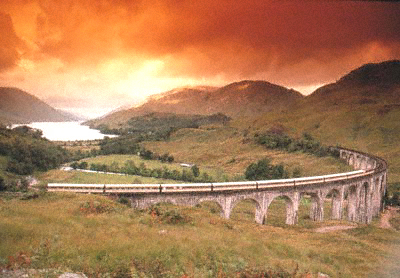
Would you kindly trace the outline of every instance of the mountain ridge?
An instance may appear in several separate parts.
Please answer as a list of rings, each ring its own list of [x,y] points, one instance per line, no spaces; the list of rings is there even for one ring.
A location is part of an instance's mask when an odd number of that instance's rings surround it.
[[[175,89],[149,97],[147,101],[139,106],[109,115],[100,119],[96,119],[86,122],[92,126],[97,126],[101,124],[110,124],[111,121],[114,125],[122,124],[133,117],[142,116],[149,113],[162,112],[181,114],[212,115],[212,114],[221,113],[233,118],[242,117],[251,117],[260,114],[273,111],[278,111],[304,97],[300,92],[264,81],[258,81],[242,80],[244,81],[234,82],[222,87],[211,87],[207,86],[187,87]]]
[[[54,108],[38,98],[20,89],[12,87],[0,87],[0,122],[7,124],[24,124],[32,122],[53,122],[74,121],[79,120],[79,118],[65,111]]]
[[[379,63],[369,63],[351,71],[343,76],[337,81],[333,83],[327,84],[317,89],[312,93],[304,98],[304,104],[314,106],[318,103],[319,106],[324,105],[328,107],[339,104],[351,106],[370,103],[382,103],[387,104],[400,103],[400,60],[392,60]]]
[[[322,86],[288,109],[289,113],[281,114],[277,113],[261,116],[251,122],[253,132],[261,132],[277,126],[298,136],[305,132],[311,134],[326,144],[333,145],[339,144],[344,146],[379,155],[382,151],[389,157],[400,151],[397,143],[400,135],[400,62],[396,60],[364,65],[350,72],[335,82]],[[400,160],[398,165],[392,162],[392,168],[398,168],[400,174]],[[251,125],[248,120],[246,125]]]

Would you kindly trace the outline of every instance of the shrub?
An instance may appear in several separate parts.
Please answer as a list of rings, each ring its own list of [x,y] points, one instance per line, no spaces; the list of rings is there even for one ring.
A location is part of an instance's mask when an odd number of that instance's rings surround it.
[[[70,158],[71,154],[60,146],[58,146],[48,140],[41,137],[42,135],[40,131],[24,126],[13,129],[1,129],[0,136],[0,154],[10,157],[9,159],[6,171],[21,175],[28,175],[37,170],[42,171],[46,171],[53,168],[56,168]]]
[[[277,149],[284,150],[290,152],[295,152],[300,151],[322,157],[327,156],[339,157],[339,151],[335,148],[326,147],[321,145],[319,141],[315,140],[309,133],[304,133],[301,138],[297,139],[292,138],[287,135],[280,132],[273,132],[271,130],[264,134],[255,134],[255,139],[257,143],[263,145],[269,149]]]
[[[154,153],[148,150],[141,150],[140,153],[140,157],[144,159],[150,160],[153,159],[154,154],[152,154]]]
[[[200,170],[198,166],[196,165],[195,165],[191,167],[192,172],[194,177],[198,177],[200,174]]]
[[[192,221],[191,217],[181,213],[179,210],[167,207],[164,207],[159,204],[158,204],[151,206],[148,210],[149,214],[154,218],[158,218],[161,223],[174,225],[179,224],[184,224]]]
[[[88,167],[88,163],[86,161],[84,161],[82,162],[78,165],[79,170],[80,169],[87,169]]]
[[[1,175],[0,178],[0,191],[5,191],[6,189],[6,187],[4,179]]]
[[[121,197],[118,199],[118,203],[129,206],[130,204],[129,198],[125,197]]]
[[[86,202],[81,203],[79,209],[82,213],[87,214],[95,214],[106,213],[114,211],[115,208],[110,204],[104,203],[98,202],[100,201],[84,201]]]
[[[109,171],[109,167],[105,164],[96,163],[92,163],[91,165],[90,163],[90,170],[95,171],[107,172]]]
[[[179,212],[176,210],[168,210],[162,215],[161,219],[163,223],[168,224],[178,224],[187,223],[189,218],[188,216],[183,215]]]
[[[284,178],[288,176],[287,171],[285,171],[284,167],[282,164],[278,165],[272,165],[270,164],[270,160],[266,159],[262,159],[257,162],[258,163],[253,163],[248,166],[245,172],[245,176],[247,180],[254,180],[273,179],[277,179]]]
[[[293,171],[292,177],[294,178],[298,178],[301,177],[301,169],[298,167],[296,167]]]

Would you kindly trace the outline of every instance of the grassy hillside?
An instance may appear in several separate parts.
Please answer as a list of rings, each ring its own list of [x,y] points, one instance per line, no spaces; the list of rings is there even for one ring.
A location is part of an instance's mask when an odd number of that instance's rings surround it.
[[[123,123],[118,124],[118,126],[113,128],[113,123],[105,123],[93,127],[98,129],[105,134],[112,134],[127,135],[139,137],[147,136],[158,140],[167,138],[173,131],[184,128],[195,128],[206,125],[215,124],[226,124],[232,119],[221,113],[210,115],[198,115],[167,113],[154,112],[141,116],[136,116]]]
[[[340,145],[381,156],[389,162],[390,182],[400,182],[400,146],[398,142],[400,135],[400,61],[389,61],[381,63],[364,65],[344,76],[336,82],[322,87],[307,97],[301,97],[297,93],[266,82],[246,81],[230,84],[221,88],[205,88],[177,90],[155,96],[142,106],[123,112],[125,117],[107,117],[98,122],[113,125],[129,119],[135,113],[142,113],[157,110],[172,112],[179,108],[179,112],[191,113],[225,112],[234,118],[228,125],[233,129],[229,132],[230,139],[224,138],[228,127],[221,133],[206,128],[197,130],[191,129],[176,132],[168,143],[156,142],[144,143],[148,148],[156,150],[166,149],[181,160],[189,160],[198,163],[205,162],[213,166],[226,165],[228,161],[233,161],[232,172],[240,160],[248,154],[254,146],[248,147],[243,142],[252,142],[254,134],[266,132],[270,129],[279,129],[293,137],[300,137],[305,131],[326,145]],[[209,110],[204,108],[212,104]],[[202,143],[196,145],[192,142]]]
[[[36,97],[21,90],[14,88],[0,87],[0,123],[7,124],[25,123],[34,122],[56,122],[76,120],[76,118],[69,114],[59,111],[45,103]]]
[[[178,89],[152,96],[143,105],[126,110],[117,112],[95,120],[89,121],[88,124],[92,126],[97,126],[104,124],[114,128],[129,121],[133,117],[137,117],[156,112],[161,113],[190,114],[208,115],[221,113],[233,118],[254,116],[262,113],[281,110],[286,106],[302,98],[301,94],[295,91],[263,81],[243,81],[230,84],[221,88],[199,87]]]
[[[398,142],[400,136],[400,61],[392,61],[387,63],[367,65],[350,73],[335,83],[324,86],[291,107],[285,113],[268,113],[254,120],[238,120],[234,125],[241,128],[249,128],[253,133],[262,132],[274,127],[279,127],[294,136],[299,136],[304,132],[308,132],[325,144],[334,145],[340,145],[380,156],[389,161],[390,181],[395,182],[400,182],[400,146]]]
[[[311,201],[304,195],[300,203],[298,226],[288,226],[284,224],[285,207],[282,199],[274,200],[268,210],[266,225],[254,224],[255,205],[250,201],[242,201],[234,209],[230,220],[221,218],[217,207],[209,202],[196,207],[177,207],[164,204],[142,211],[128,208],[124,199],[112,200],[103,196],[64,194],[36,193],[36,199],[25,200],[25,196],[0,195],[0,268],[46,269],[48,277],[64,271],[83,272],[88,276],[133,277],[263,277],[316,277],[319,272],[327,274],[331,277],[398,277],[400,254],[400,233],[393,229],[381,228],[378,218],[369,226],[343,221],[312,222],[308,217]],[[171,133],[166,141],[144,141],[139,144],[156,153],[169,153],[180,163],[195,163],[203,170],[212,171],[218,180],[242,179],[245,168],[257,160],[268,157],[276,164],[283,163],[290,173],[301,167],[303,176],[316,175],[347,171],[349,167],[330,157],[318,157],[299,152],[291,153],[268,149],[256,143],[254,134],[274,130],[298,138],[306,131],[324,144],[341,145],[381,156],[389,161],[389,183],[400,183],[400,139],[399,62],[392,62],[367,65],[350,73],[335,83],[322,87],[312,94],[275,111],[269,111],[261,115],[235,118],[228,123],[201,126],[197,128],[183,128]],[[131,176],[121,176],[52,170],[40,175],[41,182],[104,183],[148,183],[175,182]],[[90,158],[87,162],[106,163],[123,163],[133,156],[113,155]],[[348,226],[352,229],[320,233],[315,230],[324,226]],[[246,82],[232,85],[233,90],[228,95],[240,89],[245,90],[250,83]],[[392,224],[399,229],[400,214],[393,212]],[[180,92],[163,94],[173,103]],[[325,219],[330,217],[330,201],[324,204]],[[0,167],[6,163],[6,158],[0,158]],[[192,92],[187,92],[189,100]]]
[[[269,225],[258,225],[254,223],[254,204],[242,201],[235,209],[231,220],[222,219],[214,207],[207,203],[195,208],[160,205],[152,210],[138,211],[132,210],[123,205],[100,196],[65,194],[44,194],[33,200],[22,201],[3,197],[0,203],[0,236],[2,240],[0,247],[0,268],[8,264],[10,268],[43,269],[43,277],[54,277],[58,272],[82,272],[91,277],[105,276],[116,277],[257,277],[268,272],[271,277],[317,277],[318,272],[327,274],[331,277],[396,277],[399,270],[397,250],[400,246],[398,232],[379,228],[375,222],[371,226],[356,225],[354,229],[325,233],[319,233],[314,230],[321,225],[306,218],[310,203],[302,200],[299,217],[300,225],[290,228],[283,224],[284,207],[280,200],[273,201],[268,216]],[[323,225],[355,225],[345,222],[328,222]]]
[[[180,130],[172,134],[168,141],[163,141],[145,142],[141,143],[145,148],[157,152],[167,152],[173,155],[176,161],[183,163],[194,163],[208,169],[212,169],[217,172],[217,179],[224,179],[224,175],[229,179],[243,179],[243,175],[245,170],[248,165],[258,160],[268,157],[274,165],[282,163],[291,175],[296,168],[301,169],[301,175],[307,176],[341,172],[351,169],[346,165],[331,157],[318,157],[302,153],[289,153],[281,151],[269,150],[260,145],[256,144],[251,135],[232,127],[218,127]]]

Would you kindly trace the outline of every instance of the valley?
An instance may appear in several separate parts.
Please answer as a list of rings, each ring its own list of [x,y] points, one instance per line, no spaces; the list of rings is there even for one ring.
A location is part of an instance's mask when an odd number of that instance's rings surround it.
[[[342,220],[312,221],[309,215],[311,204],[309,196],[303,196],[299,210],[299,224],[292,227],[284,224],[285,201],[277,198],[271,205],[267,225],[254,224],[255,204],[247,199],[235,207],[231,219],[221,219],[219,208],[210,202],[193,208],[161,204],[146,210],[136,210],[129,207],[129,199],[102,196],[44,192],[48,182],[77,183],[157,184],[200,181],[182,179],[182,173],[191,171],[180,164],[196,165],[210,180],[218,182],[246,180],[245,171],[250,164],[268,158],[272,165],[283,165],[287,177],[321,175],[351,171],[351,167],[321,151],[307,151],[307,147],[343,146],[382,157],[389,162],[389,183],[387,201],[397,205],[400,189],[400,148],[397,143],[400,136],[400,61],[389,61],[381,64],[366,65],[305,97],[294,91],[262,81],[241,81],[220,88],[208,87],[178,89],[154,96],[141,106],[117,112],[85,123],[100,130],[118,133],[119,137],[91,142],[53,142],[37,138],[35,131],[25,130],[22,136],[4,128],[1,139],[3,151],[17,149],[14,144],[23,137],[28,149],[34,149],[35,143],[39,144],[41,150],[65,151],[65,157],[53,165],[55,169],[35,168],[29,173],[40,181],[33,189],[17,187],[17,180],[24,180],[24,175],[10,171],[9,163],[16,160],[27,165],[34,162],[35,153],[24,152],[22,157],[32,157],[32,160],[18,160],[11,151],[4,151],[0,156],[0,174],[2,180],[14,184],[10,193],[0,193],[0,236],[4,240],[0,247],[0,269],[48,269],[50,276],[62,271],[82,272],[93,277],[106,273],[114,277],[230,277],[259,277],[264,273],[270,273],[272,277],[317,277],[319,272],[333,277],[395,277],[399,270],[397,250],[400,244],[398,226],[399,212],[394,212],[390,221],[395,229],[382,228],[378,218],[367,225]],[[88,169],[94,165],[121,171],[128,165],[141,169],[129,175],[111,175],[59,170],[60,164],[69,165],[86,163]],[[270,134],[289,143],[285,148],[277,145],[260,144],[259,137]],[[351,225],[352,229],[318,233],[316,228]],[[178,173],[181,180],[160,178],[157,169]],[[325,201],[325,219],[330,217],[331,201]],[[161,161],[163,157],[174,157],[170,161]]]

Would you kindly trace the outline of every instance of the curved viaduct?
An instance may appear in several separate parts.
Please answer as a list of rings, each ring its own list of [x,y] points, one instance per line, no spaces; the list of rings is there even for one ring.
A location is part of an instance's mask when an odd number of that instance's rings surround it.
[[[348,149],[339,148],[340,158],[344,160],[356,170],[352,172],[314,177],[266,181],[194,184],[134,185],[93,185],[92,190],[85,185],[48,184],[48,191],[70,191],[92,193],[118,194],[130,197],[132,206],[143,209],[160,202],[168,202],[179,205],[194,206],[205,201],[217,202],[222,210],[221,215],[225,218],[229,219],[233,209],[240,201],[248,199],[253,200],[256,205],[255,221],[261,224],[265,223],[268,217],[268,209],[273,200],[279,197],[286,200],[286,224],[292,225],[298,223],[298,212],[300,201],[303,196],[309,196],[311,200],[310,218],[315,221],[324,221],[324,200],[331,200],[332,206],[331,219],[343,219],[366,224],[370,223],[373,217],[378,216],[383,206],[383,198],[385,194],[387,183],[387,163],[382,159],[371,155]]]

